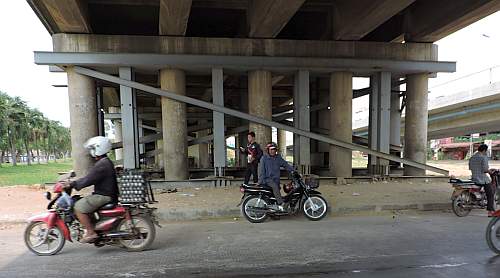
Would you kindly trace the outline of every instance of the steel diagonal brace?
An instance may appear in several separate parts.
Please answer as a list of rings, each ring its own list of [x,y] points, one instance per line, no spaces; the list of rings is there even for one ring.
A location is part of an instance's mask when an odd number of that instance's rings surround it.
[[[75,72],[88,76],[129,87],[146,92],[169,98],[178,101],[201,107],[260,124],[267,126],[285,130],[312,139],[351,150],[357,150],[373,156],[405,164],[416,168],[428,170],[437,173],[445,175],[450,175],[447,170],[405,159],[388,154],[375,151],[360,145],[341,141],[317,134],[272,121],[252,115],[204,101],[170,92],[136,82],[119,78],[114,76],[97,71],[77,66],[74,67]]]

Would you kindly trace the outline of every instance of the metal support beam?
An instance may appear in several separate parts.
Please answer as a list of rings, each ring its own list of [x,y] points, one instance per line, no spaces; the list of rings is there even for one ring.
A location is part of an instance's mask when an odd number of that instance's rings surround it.
[[[294,127],[298,128],[302,130],[310,131],[310,122],[309,83],[309,71],[300,70],[295,74],[294,99]],[[296,164],[302,174],[310,174],[310,138],[294,134],[294,164]]]
[[[378,72],[371,77],[370,84],[372,88],[372,92],[370,95],[369,136],[369,147],[377,151],[385,153],[389,153],[390,147],[390,112],[391,90],[391,74],[387,72]],[[389,174],[389,161],[385,159],[381,159],[375,156],[369,156],[369,169],[370,173],[384,176]]]
[[[241,70],[245,71],[256,70],[264,68],[275,71],[291,72],[304,69],[327,73],[337,70],[349,69],[354,72],[371,72],[375,69],[382,71],[411,73],[448,72],[454,72],[456,68],[456,62],[416,61],[403,61],[384,59],[325,58],[285,57],[242,56],[196,55],[157,54],[149,53],[145,54],[131,53],[78,53],[56,52],[37,52],[35,54],[35,63],[39,65],[57,65],[62,66],[66,65],[85,66],[106,66],[115,67],[116,65],[154,69],[158,70],[168,66],[183,69],[194,69],[210,71],[214,67],[223,66],[225,70]]]
[[[224,169],[226,166],[226,148],[224,132],[224,114],[220,112],[213,111],[213,123],[214,145],[214,173],[216,177],[224,176]],[[224,106],[223,78],[223,70],[220,68],[213,68],[212,71],[212,87],[213,97],[212,97],[214,105]]]
[[[139,155],[137,125],[136,96],[134,88],[120,84],[120,93],[122,125],[123,149],[124,147],[123,156],[123,164],[125,169],[136,169],[139,165]],[[129,67],[119,67],[119,73],[120,79],[131,81],[132,80],[132,69]]]
[[[121,78],[86,68],[75,66],[74,68],[75,72],[88,76],[114,83],[157,95],[166,97],[193,105],[219,112],[232,116],[268,126],[286,130],[293,133],[333,145],[348,149],[361,151],[367,154],[376,156],[390,160],[400,162],[417,168],[424,169],[444,175],[448,175],[449,171],[421,163],[378,152],[362,146],[333,139],[328,137],[303,130],[284,124],[268,120],[249,114],[239,111],[189,97],[162,90],[157,88]]]

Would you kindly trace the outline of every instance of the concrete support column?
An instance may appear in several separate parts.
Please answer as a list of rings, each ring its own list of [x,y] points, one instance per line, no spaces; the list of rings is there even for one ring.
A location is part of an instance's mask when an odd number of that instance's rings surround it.
[[[395,93],[392,93],[391,96],[390,120],[390,144],[396,146],[401,146],[401,124],[400,97],[399,92]],[[399,168],[400,163],[396,162],[390,162],[391,167],[395,168]],[[401,152],[396,152],[392,151],[391,154],[398,156],[401,156]]]
[[[76,173],[78,177],[84,176],[93,164],[93,161],[89,155],[88,151],[83,148],[84,142],[90,138],[98,135],[96,100],[96,86],[93,79],[75,72],[72,67],[67,68],[69,102],[71,137],[72,152],[71,153],[73,161],[73,169]]]
[[[271,121],[272,118],[272,76],[270,71],[260,70],[248,72],[248,104],[249,114],[261,117]],[[266,126],[254,123],[249,123],[249,130],[255,132],[256,136],[256,142],[263,146],[272,140],[271,127]]]
[[[209,144],[207,143],[200,143],[198,146],[198,153],[199,157],[198,160],[198,164],[199,168],[201,168],[205,169],[210,168],[210,161],[209,148]],[[201,138],[207,136],[208,136],[208,130],[203,130],[198,132],[197,133],[197,138]],[[208,122],[205,120],[200,122],[200,124],[205,124]]]
[[[413,74],[407,76],[407,87],[405,123],[405,132],[404,157],[407,159],[426,164],[427,146],[428,96],[428,75],[424,73],[425,74]],[[405,165],[404,168],[404,175],[411,176],[416,176],[425,175],[425,170]]]
[[[286,130],[280,129],[278,129],[277,137],[279,152],[284,159],[286,160]]]
[[[301,70],[295,74],[294,95],[293,102],[294,100],[294,126],[302,130],[310,131],[310,92],[309,71]],[[294,135],[294,163],[302,174],[310,174],[311,157],[310,140],[309,138],[302,136]]]
[[[352,143],[352,72],[333,72],[330,77],[330,137],[334,139],[340,140],[345,142]],[[329,162],[330,171],[333,176],[344,178],[352,176],[352,150],[330,145]]]
[[[138,125],[136,101],[136,94],[135,89],[126,86],[120,85],[120,95],[122,128],[123,146],[123,165],[125,169],[135,169],[139,167],[139,146]],[[119,67],[119,74],[120,78],[128,80],[134,80],[134,74],[132,68],[128,67]]]
[[[216,177],[220,177],[225,176],[225,170],[227,158],[226,152],[225,129],[225,119],[224,114],[219,112],[213,111],[213,115],[214,157],[214,173]],[[223,78],[223,70],[220,68],[212,68],[212,84],[213,102],[215,105],[224,106]]]
[[[237,138],[238,140],[238,148],[237,152],[240,152],[239,149],[240,146],[244,148],[246,148],[247,144],[248,144],[247,135],[248,132],[242,132],[240,133],[239,133]],[[247,157],[246,155],[239,153],[239,162],[238,166],[243,167],[247,167],[248,162]],[[266,146],[261,145],[261,148],[263,148]]]
[[[163,155],[163,153],[162,153],[155,155],[155,160],[156,166],[160,169],[164,168]],[[161,149],[163,152],[163,140],[161,139],[156,141],[155,146],[156,149],[159,150]],[[156,120],[156,128],[160,129],[161,131],[162,127],[162,120]],[[160,101],[160,107],[161,105],[161,99]]]
[[[389,154],[390,148],[390,111],[391,89],[391,74],[388,72],[381,72],[373,74],[375,75],[370,79],[372,91],[370,95],[369,136],[369,145],[371,149],[381,152]],[[373,156],[369,156],[369,162],[368,166],[370,174],[383,175],[389,175],[389,161],[385,159],[381,159]]]
[[[165,175],[165,180],[184,180],[188,178],[188,166],[187,157],[188,145],[186,140],[187,136],[186,103],[180,102],[163,97],[161,99],[162,112],[163,148]],[[161,89],[181,95],[185,95],[186,86],[185,83],[185,72],[175,69],[164,69],[160,71],[160,77]]]
[[[113,120],[113,122],[115,130],[115,137],[114,142],[122,142],[123,139],[122,134],[122,127],[121,120]],[[115,158],[118,162],[118,160],[123,160],[123,148],[118,148],[114,150],[115,154]],[[109,107],[109,113],[115,113],[119,114],[121,113],[120,108],[121,107]]]

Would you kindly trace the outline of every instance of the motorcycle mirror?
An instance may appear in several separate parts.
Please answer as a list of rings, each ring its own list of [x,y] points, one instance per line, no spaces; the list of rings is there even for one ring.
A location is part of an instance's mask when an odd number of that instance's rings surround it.
[[[46,199],[50,201],[51,199],[51,193],[49,192],[45,192],[44,195]]]

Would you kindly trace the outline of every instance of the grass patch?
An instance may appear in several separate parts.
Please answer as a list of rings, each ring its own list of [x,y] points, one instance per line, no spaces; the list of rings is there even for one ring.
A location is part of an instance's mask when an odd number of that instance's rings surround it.
[[[58,172],[68,171],[72,169],[72,162],[68,159],[67,161],[55,162],[50,162],[47,164],[34,164],[30,166],[23,164],[19,164],[15,167],[10,164],[2,164],[0,168],[0,186],[17,185],[23,185],[42,184],[46,182],[54,182],[58,176]]]

